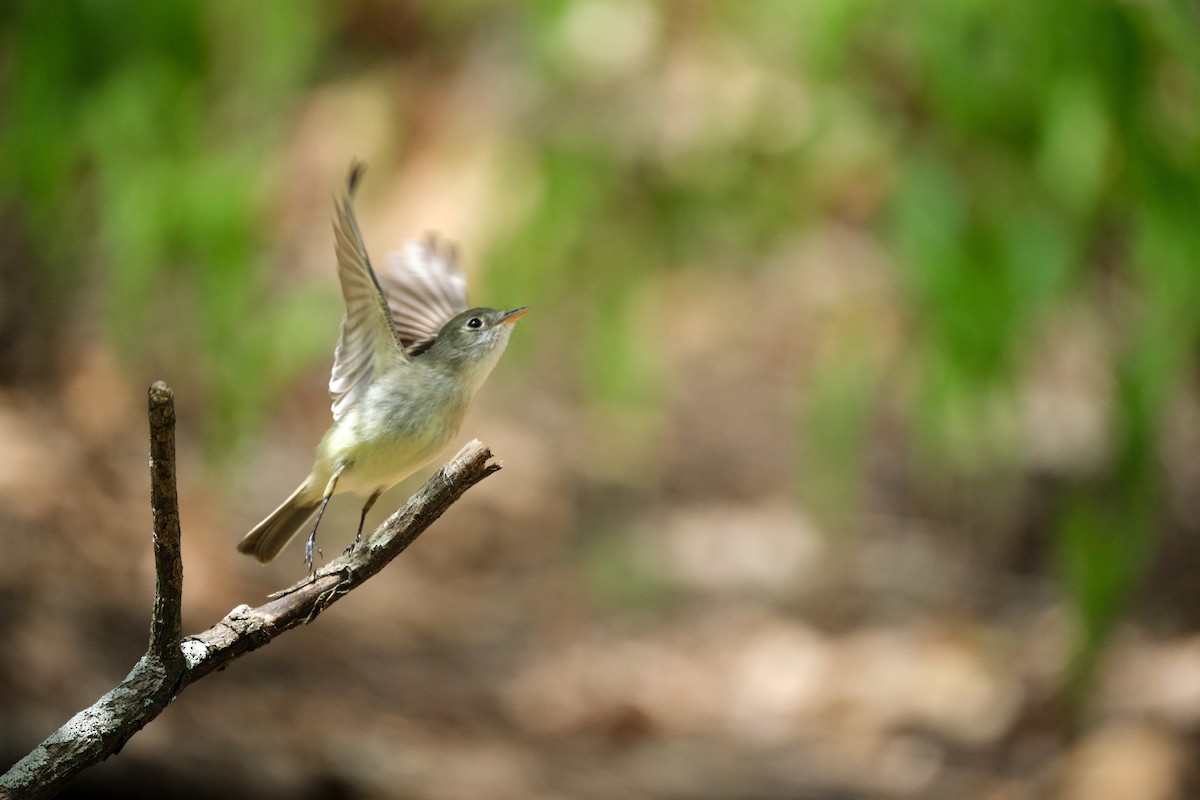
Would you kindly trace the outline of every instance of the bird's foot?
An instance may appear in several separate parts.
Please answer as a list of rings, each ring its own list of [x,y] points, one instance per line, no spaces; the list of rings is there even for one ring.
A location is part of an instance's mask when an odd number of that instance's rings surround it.
[[[323,558],[323,553],[320,547],[316,545],[316,532],[315,528],[306,541],[304,560],[306,565],[309,569],[310,573],[315,573],[314,559],[313,555],[315,550],[317,556]]]
[[[343,552],[343,555],[347,555],[353,552],[359,545],[362,541],[362,527],[360,523],[360,526],[353,541],[347,546]]]

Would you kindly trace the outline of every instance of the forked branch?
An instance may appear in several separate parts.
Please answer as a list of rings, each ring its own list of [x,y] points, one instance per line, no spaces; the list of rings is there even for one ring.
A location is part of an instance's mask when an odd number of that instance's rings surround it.
[[[0,798],[42,798],[52,796],[80,771],[118,751],[138,731],[165,709],[188,685],[266,643],[287,630],[315,619],[323,610],[375,574],[412,543],[469,488],[500,468],[489,449],[476,439],[467,445],[353,552],[336,558],[296,585],[276,593],[269,602],[254,608],[241,604],[208,630],[183,639],[181,617],[182,577],[179,512],[175,478],[175,416],[172,391],[160,381],[149,389],[151,496],[156,587],[148,649],[124,680],[90,707],[77,714],[0,777]]]

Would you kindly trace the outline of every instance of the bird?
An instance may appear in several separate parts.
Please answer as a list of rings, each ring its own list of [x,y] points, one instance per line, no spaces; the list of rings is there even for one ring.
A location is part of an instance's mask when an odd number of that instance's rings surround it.
[[[310,474],[289,497],[239,541],[237,549],[263,563],[272,561],[314,514],[318,515],[305,545],[304,560],[311,572],[319,522],[332,495],[350,492],[365,496],[356,536],[347,553],[360,543],[367,513],[382,493],[428,463],[457,435],[472,400],[496,364],[508,342],[515,322],[527,313],[527,306],[508,310],[468,306],[466,281],[458,262],[456,249],[431,234],[386,255],[385,267],[377,273],[371,264],[354,212],[353,199],[366,167],[355,161],[335,203],[334,228],[337,269],[345,306],[329,381],[333,422],[319,442]]]

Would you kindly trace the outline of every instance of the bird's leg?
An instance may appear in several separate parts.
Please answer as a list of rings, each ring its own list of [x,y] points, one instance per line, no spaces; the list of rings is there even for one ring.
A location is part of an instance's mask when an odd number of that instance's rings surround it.
[[[325,509],[335,489],[340,474],[345,468],[344,463],[335,470],[325,490],[320,508],[313,528],[307,540],[305,548],[305,562],[309,568],[310,572],[315,572],[313,554],[318,528]],[[318,555],[323,556],[322,552],[318,546],[316,550]]]
[[[361,511],[360,521],[354,542],[349,545],[343,553],[347,554],[353,551],[361,541],[362,533],[365,522],[365,518],[368,512],[382,493],[384,489],[378,489],[368,497]]]
[[[331,496],[330,494],[326,494],[323,498],[314,526],[306,542],[304,559],[306,564],[309,568],[310,572],[315,572],[313,553],[315,544],[316,536],[322,516]],[[318,555],[324,556],[321,550],[319,547],[316,548]]]

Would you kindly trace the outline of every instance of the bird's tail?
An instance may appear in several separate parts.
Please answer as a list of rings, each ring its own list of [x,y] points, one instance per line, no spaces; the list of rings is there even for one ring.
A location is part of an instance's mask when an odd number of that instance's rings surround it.
[[[320,504],[321,498],[310,500],[303,496],[308,483],[303,483],[293,492],[291,496],[246,535],[237,545],[238,552],[253,555],[261,564],[273,560],[284,547],[311,516]]]

